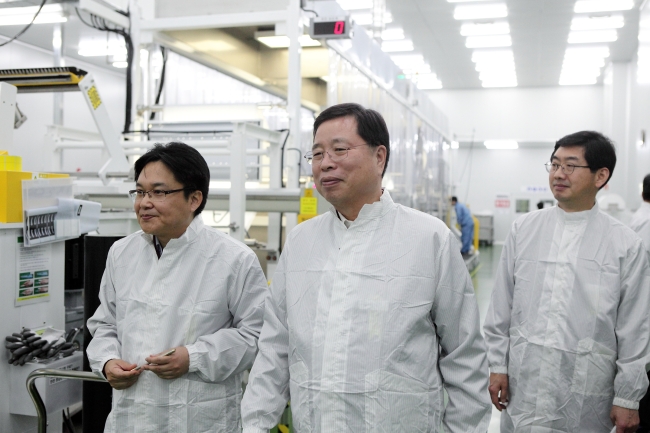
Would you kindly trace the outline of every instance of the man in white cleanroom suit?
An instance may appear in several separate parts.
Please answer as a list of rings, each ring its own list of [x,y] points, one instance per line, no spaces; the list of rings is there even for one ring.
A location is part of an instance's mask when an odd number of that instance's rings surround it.
[[[633,216],[630,226],[642,239],[649,255],[650,255],[650,174],[644,177],[643,183],[642,198],[643,200],[639,208]]]
[[[245,433],[267,432],[276,425],[289,399],[296,432],[436,432],[442,422],[447,432],[486,432],[490,417],[487,362],[473,287],[455,238],[448,228],[437,218],[394,203],[388,191],[382,191],[381,182],[389,157],[389,134],[381,114],[354,104],[340,104],[324,110],[314,122],[314,147],[305,156],[312,165],[315,187],[333,207],[327,213],[302,223],[290,232],[267,297],[259,350],[242,403],[242,417]],[[444,407],[443,388],[449,395],[449,403]]]
[[[648,386],[646,371],[648,360],[650,332],[650,267],[641,239],[632,230],[599,210],[595,195],[609,180],[616,164],[615,149],[610,140],[597,132],[583,131],[565,137],[558,141],[548,163],[549,185],[559,206],[526,214],[514,222],[503,249],[491,302],[484,326],[490,369],[490,395],[497,409],[502,410],[501,432],[561,432],[610,433],[615,425],[617,433],[634,432],[639,422],[638,405]]]
[[[193,148],[181,143],[170,143],[153,147],[135,162],[135,190],[130,191],[141,230],[115,243],[110,250],[99,293],[101,305],[87,323],[93,338],[86,350],[92,370],[106,378],[113,388],[112,410],[106,422],[105,433],[241,432],[240,407],[242,388],[241,374],[252,365],[257,351],[257,341],[262,324],[264,298],[268,289],[256,255],[243,244],[204,224],[200,214],[205,205],[209,187],[210,171],[203,157]]]

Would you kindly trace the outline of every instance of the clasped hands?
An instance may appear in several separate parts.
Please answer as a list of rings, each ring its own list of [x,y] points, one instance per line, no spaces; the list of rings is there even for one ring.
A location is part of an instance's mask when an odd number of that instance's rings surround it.
[[[151,371],[162,379],[170,380],[180,377],[189,371],[189,354],[187,350],[184,346],[179,346],[171,350],[167,350],[155,355],[151,355],[145,358],[146,364],[139,366],[120,359],[112,359],[105,363],[104,368],[104,375],[107,379],[110,385],[115,389],[120,390],[128,388],[134,384],[138,379],[139,375],[146,371]]]

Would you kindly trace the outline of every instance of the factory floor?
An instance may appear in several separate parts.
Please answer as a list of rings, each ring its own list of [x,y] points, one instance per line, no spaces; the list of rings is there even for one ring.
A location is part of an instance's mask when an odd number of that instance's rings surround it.
[[[482,326],[489,304],[494,283],[495,275],[502,249],[502,246],[495,245],[493,246],[481,246],[479,250],[480,254],[480,265],[472,273],[472,278],[479,310]],[[500,412],[493,408],[492,419],[487,433],[499,433]],[[75,433],[82,433],[81,422],[81,413],[72,417]]]
[[[498,245],[479,247],[480,257],[480,266],[472,272],[472,278],[479,310],[480,318],[482,327],[489,305],[497,268],[503,247]],[[490,425],[487,433],[500,433],[500,412],[493,407],[492,417]]]

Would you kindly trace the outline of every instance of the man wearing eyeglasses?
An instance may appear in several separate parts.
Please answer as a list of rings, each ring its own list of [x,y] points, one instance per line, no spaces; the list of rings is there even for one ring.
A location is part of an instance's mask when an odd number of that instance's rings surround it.
[[[196,149],[181,143],[171,143],[153,147],[135,162],[136,190],[129,191],[141,230],[115,243],[110,250],[100,289],[100,306],[87,323],[93,337],[86,352],[93,371],[105,377],[114,389],[112,409],[105,426],[105,432],[240,432],[241,373],[252,365],[257,349],[257,341],[262,323],[264,297],[267,291],[267,284],[255,254],[243,244],[216,230],[203,224],[201,213],[207,201],[210,173],[206,162]]]
[[[324,110],[315,121],[313,149],[305,157],[311,162],[316,188],[332,206],[330,212],[300,224],[289,234],[265,304],[265,320],[260,338],[260,348],[242,404],[244,433],[265,433],[276,425],[289,399],[296,432],[436,432],[442,422],[447,432],[486,432],[490,417],[487,363],[474,291],[456,239],[441,220],[395,203],[381,184],[389,157],[389,134],[381,114],[354,104],[340,104]],[[443,390],[447,390],[449,401],[445,408]]]
[[[600,210],[596,201],[597,192],[610,180],[616,163],[615,149],[611,141],[600,133],[585,131],[566,136],[557,142],[547,166],[550,187],[559,206],[526,214],[515,221],[504,246],[489,309],[484,326],[490,369],[490,392],[493,404],[501,413],[501,432],[635,432],[639,422],[638,407],[648,385],[647,377],[650,331],[650,267],[641,239],[630,229]]]

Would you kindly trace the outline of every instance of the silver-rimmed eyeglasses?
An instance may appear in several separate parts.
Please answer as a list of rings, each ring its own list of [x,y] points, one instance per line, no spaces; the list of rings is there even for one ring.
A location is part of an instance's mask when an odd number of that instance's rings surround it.
[[[149,198],[153,202],[160,202],[165,201],[168,194],[170,194],[186,190],[190,190],[192,188],[179,188],[181,189],[169,190],[164,190],[154,189],[146,191],[139,189],[129,191],[129,195],[134,203],[142,200],[146,194]]]
[[[551,162],[545,163],[546,170],[550,173],[554,173],[561,168],[564,174],[569,175],[573,173],[576,168],[590,168],[590,166],[585,166],[570,164],[559,164]]]
[[[329,151],[325,150],[319,149],[312,151],[308,151],[304,156],[308,163],[312,165],[312,162],[321,163],[325,156],[326,153],[333,162],[339,162],[345,159],[348,155],[348,151],[352,149],[366,145],[366,143],[360,145],[354,146],[343,146],[339,145],[335,146],[331,149]]]

